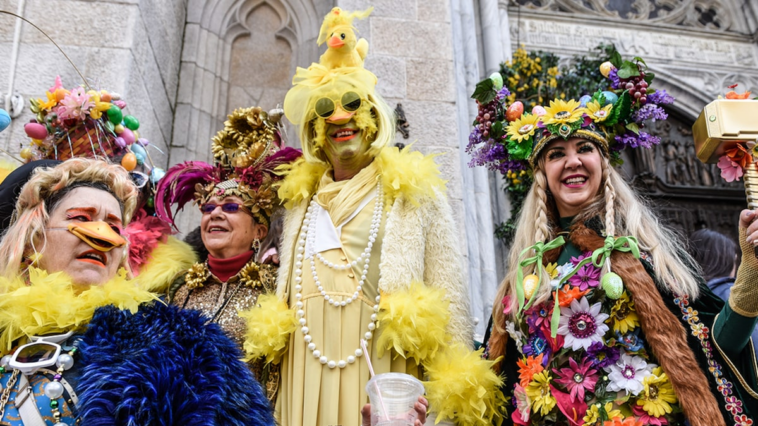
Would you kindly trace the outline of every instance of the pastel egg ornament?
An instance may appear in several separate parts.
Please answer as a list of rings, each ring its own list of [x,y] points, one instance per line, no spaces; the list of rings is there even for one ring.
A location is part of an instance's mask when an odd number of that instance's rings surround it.
[[[507,121],[511,122],[516,120],[520,118],[523,114],[524,110],[524,104],[520,101],[516,101],[507,108],[505,116]]]
[[[527,300],[531,299],[538,287],[539,283],[539,276],[531,274],[524,277],[523,282],[524,293]]]
[[[611,91],[603,91],[602,93],[605,99],[605,101],[604,106],[610,104],[615,104],[618,99],[618,95]]]
[[[32,159],[33,155],[33,154],[31,149],[27,147],[22,149],[19,154],[22,159],[26,161],[30,161]]]
[[[602,289],[606,292],[607,297],[614,300],[620,298],[623,292],[624,288],[623,281],[619,275],[613,272],[608,273],[604,274],[601,280],[601,285]]]
[[[121,108],[114,104],[107,110],[107,114],[109,121],[115,125],[120,125],[123,120],[123,113]]]
[[[48,135],[48,131],[45,125],[38,123],[27,123],[24,127],[25,132],[30,138],[35,139],[45,139]]]
[[[492,82],[495,89],[498,90],[502,89],[503,85],[503,79],[502,75],[498,72],[493,72],[489,77],[489,78]]]
[[[155,185],[164,177],[166,173],[163,169],[156,167],[151,171],[150,178],[151,182]]]
[[[615,68],[611,62],[607,61],[600,65],[599,69],[602,75],[607,78],[609,77],[611,71]]]
[[[127,115],[123,117],[124,126],[133,131],[135,131],[139,129],[140,125],[139,120],[135,117],[131,115]]]
[[[136,140],[132,130],[128,129],[129,128],[124,128],[122,132],[118,135],[122,138],[123,138],[127,145],[132,145],[135,141]]]
[[[3,109],[0,109],[0,132],[4,131],[9,126],[11,122],[11,118],[7,111]]]
[[[592,98],[590,95],[583,95],[579,100],[581,107],[586,107],[588,102],[590,102]]]
[[[137,165],[137,160],[135,154],[134,154],[130,152],[126,154],[125,154],[121,161],[121,163],[122,167],[128,171],[131,171],[135,169]]]
[[[137,143],[138,144],[133,144],[130,149],[135,155],[144,157],[146,159],[147,155],[145,148],[141,145]]]

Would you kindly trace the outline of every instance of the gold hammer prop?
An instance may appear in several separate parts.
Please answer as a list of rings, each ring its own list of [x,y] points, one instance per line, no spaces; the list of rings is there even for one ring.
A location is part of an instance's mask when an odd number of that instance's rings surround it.
[[[705,163],[717,163],[722,155],[728,150],[739,144],[745,145],[749,141],[756,142],[758,138],[758,100],[719,99],[705,106],[692,128],[696,154],[699,160]],[[743,176],[748,208],[755,210],[758,209],[758,169],[754,161],[749,161],[743,170]],[[758,160],[750,149],[746,147],[747,151],[754,156],[753,160]],[[758,259],[758,247],[755,247],[755,254]]]

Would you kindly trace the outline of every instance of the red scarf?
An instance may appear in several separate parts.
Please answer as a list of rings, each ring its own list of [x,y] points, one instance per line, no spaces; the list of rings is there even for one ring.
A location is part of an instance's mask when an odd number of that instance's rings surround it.
[[[225,282],[238,273],[248,262],[253,256],[255,252],[251,250],[227,259],[217,259],[210,255],[208,255],[208,266],[212,274],[223,282]]]

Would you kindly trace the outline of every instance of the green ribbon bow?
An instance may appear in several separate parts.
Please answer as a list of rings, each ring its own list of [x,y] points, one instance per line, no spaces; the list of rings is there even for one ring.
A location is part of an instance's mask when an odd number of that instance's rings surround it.
[[[639,259],[640,255],[637,239],[633,236],[619,237],[609,236],[605,238],[604,246],[594,251],[591,257],[593,265],[601,269],[614,250],[622,252],[631,252],[636,259]]]
[[[525,306],[525,293],[523,285],[524,273],[524,268],[534,264],[536,269],[542,267],[542,259],[545,252],[561,247],[565,242],[564,237],[560,236],[547,243],[539,242],[525,249],[520,253],[519,258],[523,258],[519,263],[519,267],[517,272],[516,295],[519,307],[516,316],[520,321],[523,311],[530,308],[534,301],[534,299],[539,290],[541,283],[541,274],[537,269],[536,274],[538,278],[537,286]],[[532,249],[535,253],[533,257],[524,258]]]

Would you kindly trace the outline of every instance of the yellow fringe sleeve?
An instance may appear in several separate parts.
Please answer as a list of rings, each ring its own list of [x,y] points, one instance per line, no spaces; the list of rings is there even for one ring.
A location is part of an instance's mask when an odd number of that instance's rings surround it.
[[[392,348],[399,354],[407,358],[414,358],[417,364],[435,356],[440,349],[445,347],[450,339],[445,328],[450,321],[449,301],[444,298],[444,290],[429,287],[419,282],[414,282],[407,291],[400,291],[381,296],[380,309],[377,317],[378,326],[381,331],[377,339],[378,356],[383,356],[385,350]]]
[[[159,242],[151,254],[151,259],[141,268],[140,273],[136,280],[139,286],[145,290],[160,294],[164,294],[177,275],[182,272],[188,269],[194,264],[198,262],[197,255],[190,245],[173,236],[169,236],[166,243]]]
[[[239,312],[239,316],[247,322],[247,329],[243,346],[246,353],[245,361],[265,357],[267,363],[279,363],[283,354],[286,350],[290,335],[297,327],[298,323],[295,318],[294,311],[288,308],[287,304],[274,294],[262,294],[258,297],[257,306],[243,312]]]
[[[97,308],[109,305],[136,313],[140,304],[158,299],[155,295],[140,288],[133,282],[126,278],[126,271],[121,269],[115,278],[100,286],[93,286],[79,293],[69,277],[60,272],[51,274],[36,268],[29,268],[29,286],[20,277],[11,281],[0,278],[0,288],[8,290],[0,299],[0,353],[5,353],[11,349],[14,341],[22,337],[66,332],[84,326],[89,322]]]
[[[430,362],[424,365],[429,379],[425,384],[427,398],[431,407],[437,412],[436,423],[446,419],[455,421],[459,425],[483,425],[501,424],[507,400],[500,388],[503,380],[490,367],[500,360],[490,361],[480,358],[483,350],[471,351],[460,344],[456,344],[441,352]]]
[[[322,163],[310,163],[301,158],[291,165],[280,166],[277,171],[286,174],[286,176],[279,186],[278,191],[279,199],[283,201],[286,208],[290,209],[299,202],[310,198],[313,193],[320,178],[327,169],[327,165]]]
[[[396,147],[387,147],[383,149],[377,158],[382,175],[382,181],[387,201],[386,205],[391,207],[393,201],[401,195],[415,206],[419,206],[421,197],[435,197],[435,190],[444,191],[445,181],[440,178],[440,172],[434,160],[435,155],[424,155],[417,151],[410,151],[410,145],[401,151]]]

